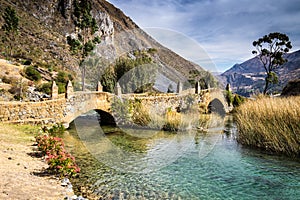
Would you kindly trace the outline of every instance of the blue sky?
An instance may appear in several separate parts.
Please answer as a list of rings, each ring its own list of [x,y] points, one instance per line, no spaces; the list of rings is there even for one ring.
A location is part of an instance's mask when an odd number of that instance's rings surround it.
[[[289,36],[293,46],[292,52],[300,49],[300,0],[196,0],[108,0],[113,4],[120,9],[143,29],[160,42],[184,57],[197,63],[211,71],[223,71],[231,67],[236,63],[240,63],[252,57],[252,42],[262,36],[272,32],[279,32],[287,34]],[[207,62],[211,59],[212,63]],[[211,66],[215,64],[215,68]]]

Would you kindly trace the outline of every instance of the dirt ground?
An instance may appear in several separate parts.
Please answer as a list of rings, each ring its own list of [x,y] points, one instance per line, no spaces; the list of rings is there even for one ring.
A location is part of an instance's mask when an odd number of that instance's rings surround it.
[[[32,155],[33,150],[34,138],[33,134],[30,134],[30,129],[29,125],[26,132],[26,125],[21,127],[13,125],[8,125],[0,124],[0,175],[1,179],[0,184],[0,199],[11,199],[15,200],[20,199],[25,200],[30,199],[63,199],[66,195],[71,195],[66,193],[66,189],[61,186],[61,182],[57,178],[43,175],[43,169],[47,168],[47,164],[42,159]]]

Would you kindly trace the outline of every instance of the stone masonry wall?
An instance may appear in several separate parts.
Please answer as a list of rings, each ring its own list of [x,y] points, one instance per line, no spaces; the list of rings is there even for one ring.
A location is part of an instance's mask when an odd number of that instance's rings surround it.
[[[0,102],[0,122],[23,123],[36,123],[47,124],[60,123],[66,113],[64,113],[66,103],[66,99],[58,99],[56,100],[52,100],[40,102]]]
[[[68,94],[68,98],[60,97],[56,99],[39,102],[0,102],[0,122],[20,123],[43,124],[50,124],[63,123],[66,127],[77,117],[91,110],[98,109],[110,113],[112,112],[111,107],[113,99],[113,94],[102,92],[76,92]],[[153,96],[142,94],[125,94],[120,96],[125,99],[136,100],[136,99],[140,100],[142,104],[160,114],[165,113],[166,109],[178,110],[183,110],[187,108],[191,108],[190,105],[196,103],[209,103],[210,92],[206,92],[200,95],[194,94],[183,95],[181,94],[160,94]],[[216,96],[213,98],[222,98],[217,96]]]
[[[94,109],[100,109],[109,112],[110,108],[110,97],[107,93],[101,92],[95,92],[85,93],[79,92],[74,94],[67,99],[63,98],[53,100],[49,100],[41,102],[0,102],[0,122],[20,123],[41,124],[49,124],[62,123],[67,126],[73,120],[80,115]]]

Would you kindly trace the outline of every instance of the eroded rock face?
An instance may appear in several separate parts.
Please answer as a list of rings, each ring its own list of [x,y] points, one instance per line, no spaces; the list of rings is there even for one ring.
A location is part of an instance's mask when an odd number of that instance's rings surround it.
[[[95,34],[101,38],[101,43],[97,45],[95,51],[94,51],[96,56],[99,57],[103,58],[106,60],[112,61],[117,57],[116,50],[114,42],[114,24],[109,15],[106,13],[102,11],[95,11],[97,12],[93,12],[93,16],[96,20],[98,24],[99,29]]]
[[[114,27],[113,23],[110,18],[108,14],[104,12],[100,11],[96,12],[94,12],[93,15],[96,20],[98,23],[99,30],[98,30],[96,34],[100,35],[104,40],[107,44],[111,44],[112,43],[112,39],[114,31]]]
[[[70,20],[71,18],[71,13],[73,1],[71,0],[59,0],[58,3],[58,9],[60,12],[65,18]]]

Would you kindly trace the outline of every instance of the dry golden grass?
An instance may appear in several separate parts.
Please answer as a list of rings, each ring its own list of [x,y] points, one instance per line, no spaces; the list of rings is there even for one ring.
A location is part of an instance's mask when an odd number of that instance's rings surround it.
[[[179,128],[181,124],[181,118],[182,118],[181,114],[176,112],[177,111],[167,111],[166,113],[165,120],[164,129],[170,131],[175,131],[179,130]]]
[[[296,156],[300,154],[300,96],[296,97],[280,98],[259,97],[256,101],[248,101],[237,108],[235,116],[239,131],[238,137],[238,141],[243,144],[257,147],[272,151]]]
[[[213,127],[217,127],[223,124],[223,118],[217,115],[213,114],[201,114],[198,108],[198,104],[192,107],[186,112],[178,112],[168,107],[163,113],[159,114],[155,109],[153,110],[148,107],[144,105],[140,102],[136,101],[132,109],[131,119],[133,123],[139,126],[146,127],[152,129],[162,129],[166,131],[170,131],[173,132],[194,129],[196,128],[206,130]]]

